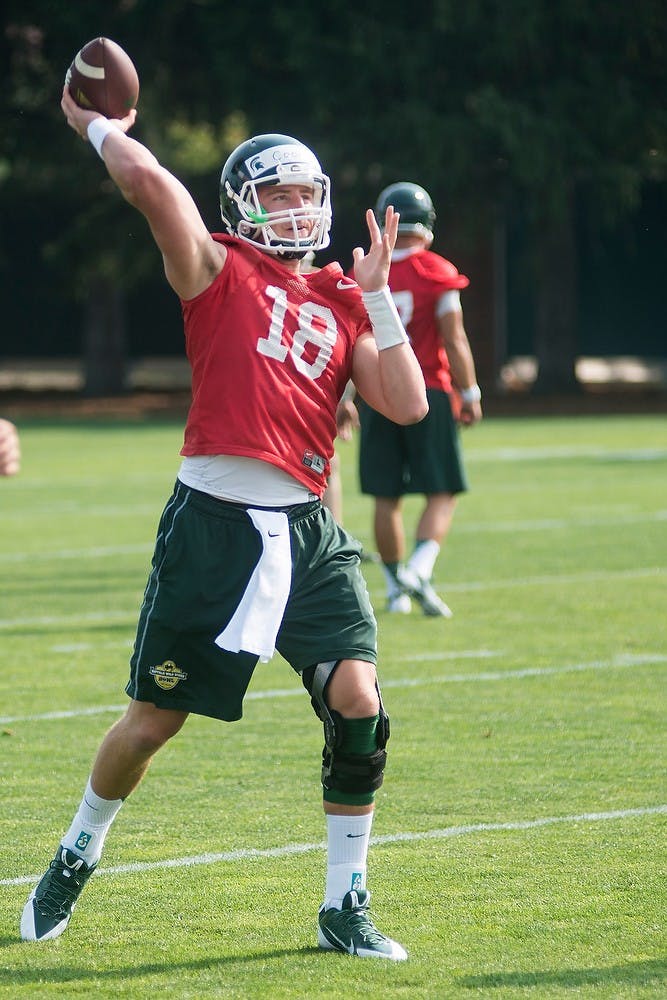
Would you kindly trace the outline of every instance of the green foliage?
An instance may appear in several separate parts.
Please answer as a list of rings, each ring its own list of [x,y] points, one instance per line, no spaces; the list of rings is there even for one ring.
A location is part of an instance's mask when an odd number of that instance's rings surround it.
[[[0,267],[15,254],[13,231],[29,223],[36,233],[29,252],[45,261],[67,299],[81,298],[99,274],[110,276],[127,289],[162,280],[161,262],[146,227],[113,193],[97,158],[65,129],[58,104],[65,70],[78,47],[95,34],[108,34],[123,44],[137,64],[142,88],[136,132],[190,188],[210,229],[218,227],[217,184],[221,164],[238,139],[257,132],[280,131],[297,135],[315,148],[334,183],[334,228],[330,257],[349,265],[352,247],[365,240],[364,211],[384,185],[398,179],[416,180],[428,188],[442,218],[455,219],[459,244],[489,246],[497,220],[526,227],[528,260],[552,259],[558,237],[566,247],[576,225],[596,239],[638,211],[647,182],[663,184],[667,162],[667,20],[661,0],[637,0],[632,4],[571,0],[430,0],[419,9],[372,0],[363,5],[336,0],[323,4],[294,0],[262,5],[224,4],[210,0],[120,0],[100,6],[76,0],[64,5],[42,0],[27,4],[6,4],[0,50],[9,69],[0,99],[0,206],[8,233],[0,243]],[[536,289],[536,313],[547,318],[547,329],[536,332],[535,349],[562,339],[562,330],[551,325],[554,269],[549,264],[520,276]],[[567,315],[576,315],[576,265],[562,283]],[[574,329],[562,348],[568,366],[577,336]]]
[[[247,131],[295,131],[315,143],[333,176],[370,189],[397,174],[419,172],[423,183],[448,203],[476,194],[478,202],[496,201],[509,185],[540,209],[561,187],[603,176],[602,206],[610,217],[634,207],[646,173],[663,169],[667,125],[663,100],[667,48],[664,9],[656,0],[639,0],[633,6],[520,0],[427,4],[418,21],[408,7],[385,14],[384,4],[374,0],[362,10],[338,0],[324,6],[304,3],[274,4],[262,12],[259,31],[257,10],[237,5],[221,11],[219,3],[170,2],[159,6],[140,1],[109,6],[104,15],[93,15],[88,4],[32,3],[29,13],[19,6],[5,14],[5,43],[10,59],[10,79],[3,98],[5,109],[17,117],[2,139],[2,160],[19,193],[39,186],[46,194],[84,167],[63,127],[56,133],[58,88],[74,50],[95,31],[115,35],[136,60],[141,80],[140,120],[145,117],[152,136],[181,127],[194,139],[188,157],[174,156],[188,177],[219,168],[219,150]],[[41,130],[46,124],[53,135],[46,157]],[[82,205],[94,195],[87,185],[78,194]],[[219,141],[229,119],[236,122],[227,140]],[[366,205],[369,191],[363,190],[357,204]]]
[[[234,113],[216,130],[208,123],[198,123],[193,125],[182,119],[177,119],[168,123],[165,142],[167,157],[175,173],[182,173],[189,176],[207,175],[219,168],[231,151],[247,137],[247,126],[242,114]]]

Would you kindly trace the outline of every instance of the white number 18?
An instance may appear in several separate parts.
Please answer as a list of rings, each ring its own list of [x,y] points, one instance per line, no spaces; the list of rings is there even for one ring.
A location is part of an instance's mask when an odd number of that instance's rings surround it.
[[[295,366],[299,372],[313,379],[317,379],[325,369],[330,358],[337,338],[337,327],[334,315],[329,308],[312,302],[304,302],[298,309],[298,327],[295,333],[290,351]],[[257,341],[257,352],[283,363],[288,355],[288,348],[282,341],[287,304],[287,294],[285,290],[275,286],[267,286],[266,293],[274,301],[268,335]],[[319,349],[313,362],[306,361],[304,356],[306,348],[309,343]],[[316,327],[313,321],[319,321]]]

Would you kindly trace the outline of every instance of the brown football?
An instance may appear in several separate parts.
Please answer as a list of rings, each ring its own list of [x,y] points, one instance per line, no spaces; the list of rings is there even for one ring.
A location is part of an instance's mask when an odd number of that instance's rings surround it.
[[[109,118],[122,118],[137,105],[139,94],[139,82],[136,69],[131,59],[121,46],[109,38],[101,37],[92,40],[82,47],[75,57],[67,72],[65,82],[79,107],[97,111]]]

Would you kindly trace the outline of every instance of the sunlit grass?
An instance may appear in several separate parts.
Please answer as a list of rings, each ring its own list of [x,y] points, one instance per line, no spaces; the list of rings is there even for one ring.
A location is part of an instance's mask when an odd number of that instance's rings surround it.
[[[452,621],[385,615],[383,578],[376,564],[363,564],[380,623],[380,676],[392,726],[386,782],[380,791],[368,872],[377,921],[411,952],[407,964],[373,963],[317,952],[314,921],[324,885],[324,828],[319,801],[321,730],[298,679],[279,656],[256,671],[242,721],[231,726],[197,717],[158,755],[145,782],[123,806],[100,866],[63,938],[36,946],[18,942],[18,918],[33,877],[42,873],[79,800],[96,747],[124,704],[127,664],[159,514],[175,477],[182,430],[178,423],[32,423],[21,426],[25,462],[20,477],[0,482],[0,767],[1,997],[24,997],[325,998],[570,997],[620,998],[664,996],[665,826],[665,668],[667,427],[661,416],[488,420],[463,437],[471,491],[461,499],[450,537],[436,567],[435,585],[455,611]],[[372,551],[371,502],[356,491],[355,444],[340,446],[345,490],[344,524]],[[421,502],[411,497],[405,504],[409,536]],[[178,861],[208,854],[218,859],[186,867]]]

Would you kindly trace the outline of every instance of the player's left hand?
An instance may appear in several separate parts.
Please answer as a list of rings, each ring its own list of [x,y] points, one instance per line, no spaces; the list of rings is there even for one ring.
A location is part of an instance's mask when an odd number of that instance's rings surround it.
[[[460,411],[458,417],[458,422],[464,426],[472,426],[477,423],[482,419],[482,414],[481,403],[478,401],[467,403],[461,401],[460,406]]]
[[[399,216],[390,205],[386,210],[384,234],[381,232],[372,209],[368,209],[366,213],[366,221],[369,229],[370,245],[368,252],[364,253],[363,248],[358,247],[353,250],[354,270],[354,277],[362,291],[376,291],[386,286],[391,262],[391,254],[395,244],[398,230]]]
[[[342,399],[339,403],[336,412],[336,421],[338,437],[345,441],[352,441],[353,433],[360,425],[358,409],[352,400],[348,400]]]

